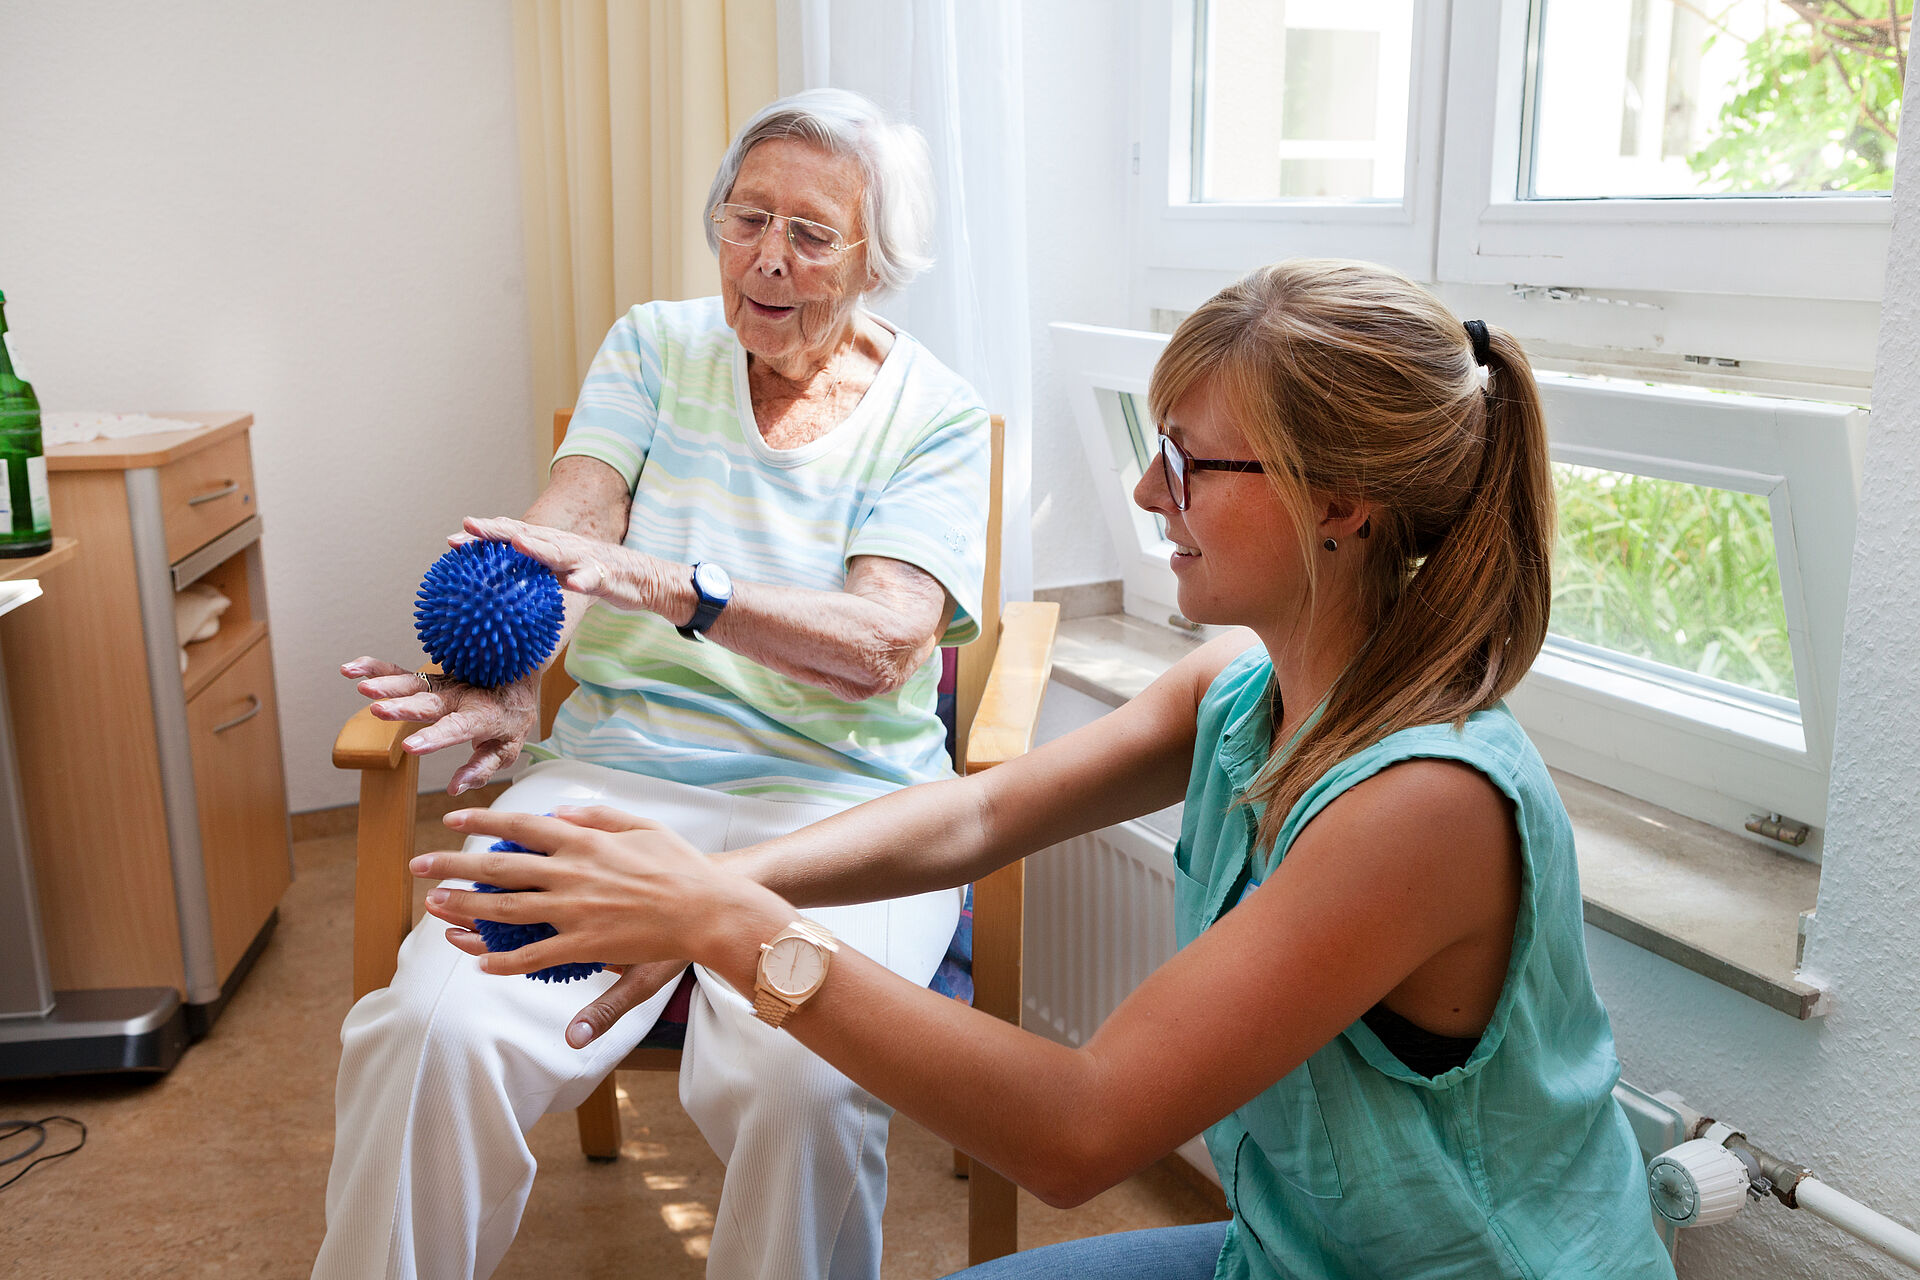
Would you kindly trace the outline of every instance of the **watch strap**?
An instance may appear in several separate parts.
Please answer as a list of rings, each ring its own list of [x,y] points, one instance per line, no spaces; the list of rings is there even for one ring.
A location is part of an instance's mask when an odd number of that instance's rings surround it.
[[[731,600],[731,594],[724,596],[709,595],[700,585],[699,576],[700,563],[696,562],[693,567],[693,584],[697,599],[696,610],[688,623],[675,627],[680,636],[688,640],[701,640],[705,631],[710,627]]]
[[[770,1026],[779,1029],[798,1007],[763,987],[755,987],[753,1011],[756,1017]]]

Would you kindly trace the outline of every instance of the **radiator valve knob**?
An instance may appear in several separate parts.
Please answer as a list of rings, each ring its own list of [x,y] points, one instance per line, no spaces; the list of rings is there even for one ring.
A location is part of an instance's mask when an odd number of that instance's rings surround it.
[[[1653,1209],[1664,1219],[1680,1227],[1710,1226],[1734,1217],[1745,1203],[1750,1183],[1748,1168],[1733,1151],[1707,1137],[1687,1141],[1655,1157],[1649,1164],[1649,1192]]]

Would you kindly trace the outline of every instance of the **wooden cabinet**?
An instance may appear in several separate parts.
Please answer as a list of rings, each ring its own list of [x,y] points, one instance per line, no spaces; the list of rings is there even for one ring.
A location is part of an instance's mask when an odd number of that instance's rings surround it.
[[[248,434],[250,414],[169,414],[204,424],[194,430],[56,448],[47,452],[55,530],[80,541],[77,556],[45,600],[0,620],[0,632],[52,981],[57,990],[170,985],[182,992],[194,1030],[205,1030],[268,936],[291,870],[284,780]],[[189,646],[182,671],[173,615],[174,593],[196,582],[212,583],[231,601],[213,638]]]

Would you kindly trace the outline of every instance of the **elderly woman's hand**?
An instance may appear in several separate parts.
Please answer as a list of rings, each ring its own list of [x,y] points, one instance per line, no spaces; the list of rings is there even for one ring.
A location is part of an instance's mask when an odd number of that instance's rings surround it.
[[[405,739],[403,748],[413,754],[425,754],[463,743],[472,743],[472,755],[453,775],[448,790],[454,795],[484,784],[517,759],[523,744],[534,736],[538,723],[540,673],[536,671],[513,683],[490,689],[472,687],[445,677],[425,678],[392,663],[364,656],[342,665],[344,677],[358,681],[358,692],[374,700],[372,714],[381,720],[423,723],[426,727]]]
[[[462,522],[468,536],[507,543],[551,569],[564,589],[606,601],[614,607],[629,611],[653,609],[658,598],[656,560],[610,542],[565,530],[506,517],[468,517]]]
[[[506,892],[486,894],[437,886],[426,898],[429,912],[455,927],[448,936],[463,949],[480,955],[478,942],[466,934],[476,916],[508,923],[550,923],[558,935],[513,951],[484,954],[481,967],[494,974],[524,974],[559,963],[581,962],[641,966],[682,958],[709,964],[744,937],[770,936],[796,914],[777,894],[717,864],[663,825],[606,807],[561,808],[551,817],[491,810],[461,810],[447,815],[445,824],[457,832],[508,840],[543,853],[445,851],[419,855],[409,865],[416,878],[467,879],[499,886]],[[754,920],[771,923],[756,931]]]

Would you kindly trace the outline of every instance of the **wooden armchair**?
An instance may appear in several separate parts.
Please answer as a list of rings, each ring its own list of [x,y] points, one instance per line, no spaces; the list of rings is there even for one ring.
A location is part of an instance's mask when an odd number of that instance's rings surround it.
[[[999,603],[999,572],[1004,423],[997,415],[992,421],[992,480],[979,640],[959,648],[955,708],[956,766],[966,774],[980,772],[1029,750],[1050,668],[1059,606],[1047,603]],[[335,767],[361,771],[353,935],[354,999],[389,983],[396,967],[398,948],[413,925],[413,883],[406,866],[413,852],[419,762],[400,748],[412,725],[379,721],[364,707],[343,726],[332,752]],[[972,972],[975,1006],[1018,1025],[1021,1013],[1024,864],[1015,862],[974,885]],[[969,1177],[969,1265],[1011,1253],[1017,1246],[1017,1189],[1000,1175],[956,1152],[956,1171]],[[622,1144],[614,1078],[611,1073],[577,1111],[583,1151],[591,1158],[613,1158]],[[557,657],[542,680],[542,733],[550,732],[554,713],[574,685]],[[617,1069],[678,1071],[680,1051],[642,1044]],[[557,449],[572,411],[556,412],[553,438]]]

